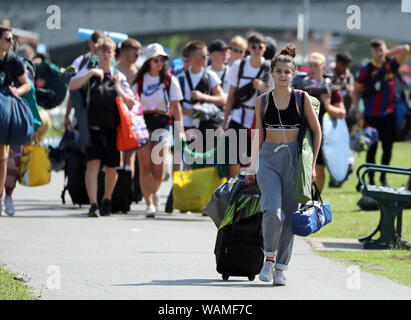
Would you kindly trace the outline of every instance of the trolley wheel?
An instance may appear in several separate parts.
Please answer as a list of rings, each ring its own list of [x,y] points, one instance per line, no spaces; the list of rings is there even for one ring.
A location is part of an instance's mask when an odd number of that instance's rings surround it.
[[[249,281],[253,281],[255,279],[255,275],[249,275],[248,277]]]
[[[225,274],[222,275],[223,280],[225,280],[225,281],[229,279],[229,275]]]

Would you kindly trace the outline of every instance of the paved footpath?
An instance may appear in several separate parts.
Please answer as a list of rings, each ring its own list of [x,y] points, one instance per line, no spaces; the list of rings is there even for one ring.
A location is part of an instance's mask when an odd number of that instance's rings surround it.
[[[277,287],[255,280],[250,282],[247,278],[234,277],[225,282],[215,270],[214,245],[217,230],[210,219],[199,214],[161,213],[154,219],[145,218],[143,204],[133,204],[130,214],[96,218],[87,218],[88,207],[79,209],[71,205],[62,205],[60,198],[63,182],[63,174],[53,172],[52,181],[48,186],[32,188],[18,186],[14,196],[17,212],[15,217],[7,217],[4,212],[0,218],[0,265],[22,277],[41,299],[126,299],[179,300],[228,299],[232,300],[325,299],[411,299],[411,289],[384,278],[362,272],[357,274],[342,264],[321,257],[312,252],[311,247],[301,238],[296,239],[286,287]],[[170,187],[169,180],[161,188],[161,203],[164,204]],[[71,203],[67,193],[67,201]]]

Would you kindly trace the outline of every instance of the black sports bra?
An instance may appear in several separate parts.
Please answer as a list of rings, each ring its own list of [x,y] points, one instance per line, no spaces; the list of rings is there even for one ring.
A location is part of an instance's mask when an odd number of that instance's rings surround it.
[[[267,130],[298,130],[301,125],[301,116],[297,110],[296,102],[294,93],[292,91],[289,104],[287,108],[283,110],[278,110],[274,103],[274,99],[272,93],[269,93],[269,97],[268,104],[265,114],[264,119],[264,125]]]

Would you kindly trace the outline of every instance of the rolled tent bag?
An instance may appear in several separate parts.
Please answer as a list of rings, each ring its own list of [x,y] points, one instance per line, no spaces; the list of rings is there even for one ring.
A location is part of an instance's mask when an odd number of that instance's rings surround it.
[[[19,97],[14,97],[8,88],[4,87],[0,89],[0,145],[23,145],[31,141],[34,131],[33,116],[29,106],[25,100]]]

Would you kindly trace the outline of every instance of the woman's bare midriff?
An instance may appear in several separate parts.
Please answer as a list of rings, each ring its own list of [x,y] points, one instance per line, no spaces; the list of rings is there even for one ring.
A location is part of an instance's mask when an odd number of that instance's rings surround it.
[[[280,144],[287,143],[291,143],[297,141],[298,137],[298,134],[299,130],[266,130],[266,135],[265,142],[272,143]]]

